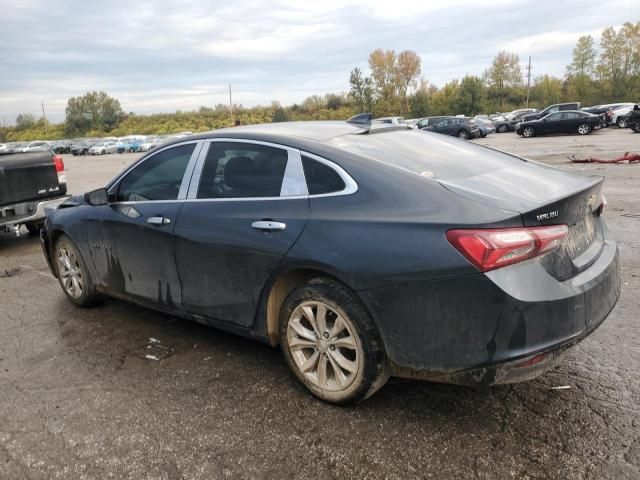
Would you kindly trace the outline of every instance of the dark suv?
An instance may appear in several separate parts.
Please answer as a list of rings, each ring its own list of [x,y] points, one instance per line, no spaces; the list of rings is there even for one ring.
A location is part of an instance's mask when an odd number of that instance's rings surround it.
[[[431,124],[421,129],[424,130],[454,136],[464,139],[476,138],[480,136],[480,131],[476,122],[474,119],[466,117],[445,117],[435,124],[436,125]]]
[[[522,122],[541,119],[547,115],[553,113],[560,111],[574,111],[580,109],[580,102],[573,102],[569,103],[555,104],[547,107],[541,111],[525,115],[521,119]]]

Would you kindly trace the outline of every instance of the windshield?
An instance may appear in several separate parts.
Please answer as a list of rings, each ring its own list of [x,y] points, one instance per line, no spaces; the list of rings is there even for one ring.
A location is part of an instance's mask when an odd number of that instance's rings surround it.
[[[327,141],[329,145],[391,165],[395,166],[426,177],[441,179],[465,178],[508,167],[521,160],[506,154],[464,142],[435,133],[431,133],[419,130],[408,130],[371,134],[349,135],[340,136]]]

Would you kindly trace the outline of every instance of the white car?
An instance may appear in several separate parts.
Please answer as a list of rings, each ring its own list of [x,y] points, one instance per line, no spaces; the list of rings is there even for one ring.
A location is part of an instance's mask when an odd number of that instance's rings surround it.
[[[6,144],[0,143],[0,152],[8,152],[8,148]]]
[[[88,151],[89,155],[102,155],[112,153],[117,153],[117,142],[100,142],[91,147]]]
[[[159,138],[155,138],[153,139],[149,139],[140,145],[138,151],[143,152],[149,151],[150,150],[156,147],[164,142],[164,140]]]
[[[633,109],[634,104],[632,104],[628,106],[621,107],[612,111],[611,123],[615,124],[620,128],[627,128],[626,121],[626,117]]]
[[[50,149],[50,145],[49,142],[43,141],[33,141],[28,144],[22,151],[23,152],[31,152],[46,151]]]

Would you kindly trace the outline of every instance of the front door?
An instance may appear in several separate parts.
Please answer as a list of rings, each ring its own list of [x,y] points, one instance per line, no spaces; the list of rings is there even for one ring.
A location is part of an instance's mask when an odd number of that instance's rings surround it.
[[[309,204],[298,150],[248,141],[230,140],[211,142],[201,167],[196,167],[188,199],[180,213],[174,231],[177,268],[182,285],[182,301],[185,310],[197,315],[246,327],[252,325],[260,295],[269,276],[300,235],[309,217]]]
[[[112,294],[164,305],[171,308],[178,308],[181,300],[181,290],[175,262],[173,247],[173,233],[176,221],[186,195],[186,184],[183,188],[184,194],[180,195],[186,170],[196,146],[195,141],[162,150],[146,159],[124,175],[109,191],[113,201],[107,205],[95,207],[88,225],[88,239],[97,276],[97,283]]]

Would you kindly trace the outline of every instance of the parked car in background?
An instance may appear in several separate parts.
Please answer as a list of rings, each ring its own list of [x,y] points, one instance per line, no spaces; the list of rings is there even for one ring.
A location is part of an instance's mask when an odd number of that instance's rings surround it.
[[[55,152],[53,153],[61,154],[70,153],[71,149],[72,142],[69,140],[62,140],[60,141],[52,142],[51,147],[51,149]]]
[[[8,153],[10,152],[9,148],[6,144],[2,143],[0,143],[0,153]]]
[[[470,139],[479,137],[481,134],[477,124],[474,119],[467,117],[455,117],[451,116],[443,119],[434,125],[429,125],[421,129],[438,133],[453,136],[463,139]]]
[[[618,248],[603,226],[602,177],[580,175],[432,133],[371,123],[299,122],[224,129],[168,144],[146,155],[103,188],[69,199],[48,217],[41,237],[45,258],[67,299],[77,307],[90,307],[104,293],[280,346],[292,374],[305,388],[324,401],[345,404],[363,400],[382,387],[390,375],[475,385],[490,385],[529,380],[556,366],[577,343],[587,337],[604,321],[617,302],[620,291]]]
[[[477,124],[478,128],[480,132],[480,136],[484,138],[488,135],[495,132],[496,130],[495,124],[490,120],[482,118],[474,117]]]
[[[521,121],[525,122],[527,121],[540,119],[552,113],[563,111],[574,111],[580,109],[580,102],[572,102],[568,103],[564,103],[551,105],[547,107],[543,110],[538,112],[525,114],[525,115],[521,117]]]
[[[45,217],[45,208],[55,208],[66,199],[67,186],[63,159],[49,150],[42,150],[26,153],[20,153],[8,154],[0,156],[0,230],[8,231],[20,235],[20,225],[25,225],[30,233],[37,233]]]
[[[17,153],[19,153],[23,152],[25,148],[29,145],[28,142],[14,142],[12,145],[12,152]]]
[[[141,143],[138,149],[139,152],[146,152],[153,149],[154,148],[161,144],[164,141],[160,138],[148,138],[145,142]]]
[[[118,145],[117,152],[120,153],[124,153],[126,152],[131,153],[138,152],[141,144],[145,142],[145,138],[137,137],[126,137],[121,139]]]
[[[21,151],[26,153],[28,152],[32,152],[47,151],[51,149],[50,143],[46,141],[32,141]]]
[[[611,123],[616,125],[619,128],[627,128],[627,118],[628,114],[632,111],[635,104],[630,104],[632,105],[620,107],[612,111]]]
[[[108,154],[117,153],[117,142],[99,142],[94,145],[88,149],[88,155],[101,155]]]
[[[450,117],[446,116],[433,116],[431,117],[427,117],[420,119],[416,122],[416,126],[420,129],[423,129],[428,126],[432,126],[443,120]]]
[[[87,155],[89,150],[97,142],[90,141],[81,141],[71,146],[70,149],[71,153],[75,156],[82,155]]]
[[[523,109],[525,110],[520,110],[508,113],[503,116],[507,120],[508,126],[508,131],[515,131],[517,124],[521,121],[524,116],[537,112],[537,110],[531,111],[531,109]]]
[[[582,110],[592,114],[603,115],[607,123],[607,125],[616,123],[617,117],[614,121],[614,111],[619,108],[630,107],[632,108],[634,104],[629,102],[625,103],[619,103],[599,105],[590,107],[582,108]]]
[[[509,121],[502,115],[490,115],[490,121],[495,125],[495,131],[499,133],[505,133],[509,131]]]
[[[528,138],[538,135],[561,133],[585,135],[601,127],[601,118],[597,115],[592,114],[582,111],[573,110],[571,111],[561,111],[550,114],[540,119],[525,121],[518,124],[516,128],[516,133]]]

